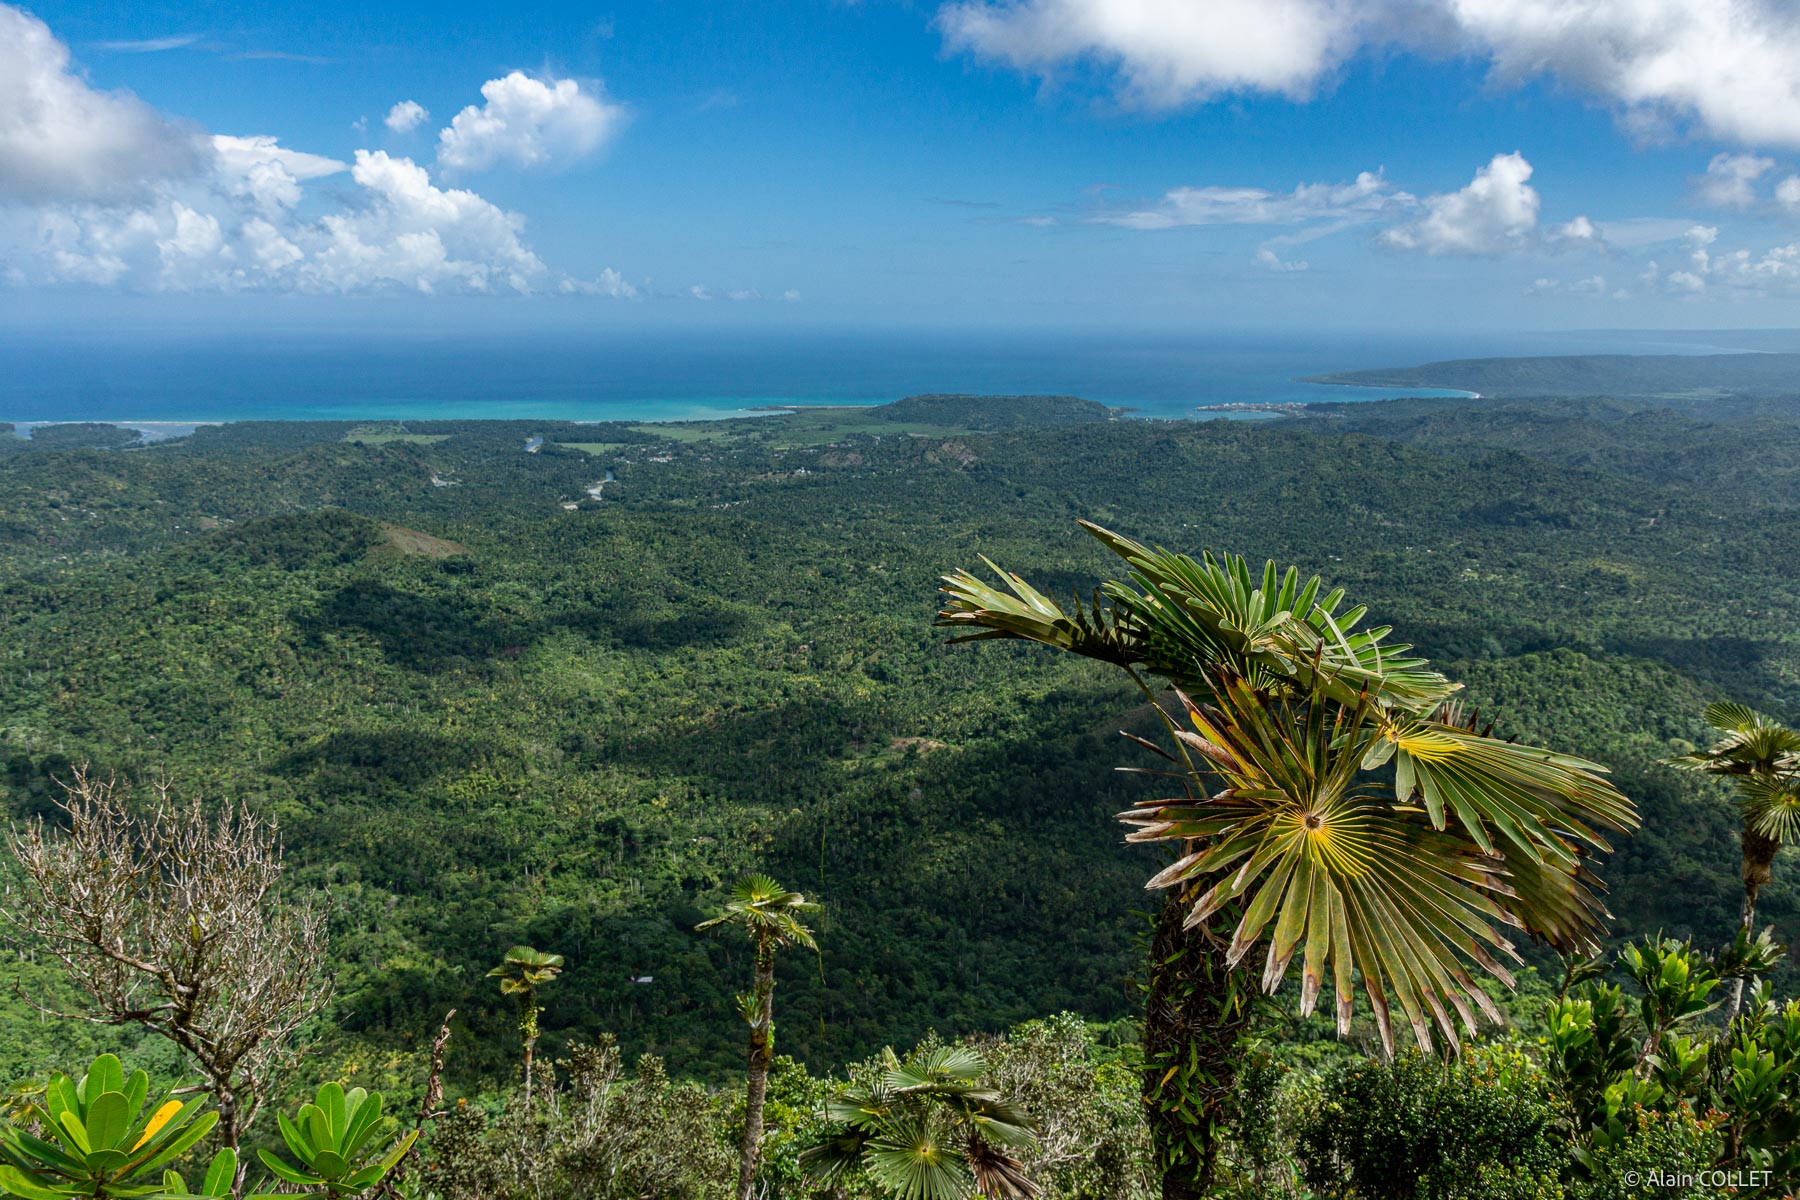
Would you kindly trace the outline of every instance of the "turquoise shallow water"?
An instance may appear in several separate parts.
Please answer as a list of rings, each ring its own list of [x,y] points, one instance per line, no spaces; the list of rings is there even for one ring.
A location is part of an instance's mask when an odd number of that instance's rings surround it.
[[[874,404],[922,392],[1074,394],[1156,417],[1191,417],[1203,405],[1373,399],[1394,395],[1450,393],[1299,384],[1297,376],[1495,354],[1670,352],[1681,347],[1589,335],[1386,337],[1379,338],[887,333],[715,333],[689,330],[623,334],[550,334],[502,338],[257,336],[181,337],[78,335],[0,336],[0,421],[204,422],[238,420],[476,419],[669,420],[744,415],[764,406],[800,404]]]

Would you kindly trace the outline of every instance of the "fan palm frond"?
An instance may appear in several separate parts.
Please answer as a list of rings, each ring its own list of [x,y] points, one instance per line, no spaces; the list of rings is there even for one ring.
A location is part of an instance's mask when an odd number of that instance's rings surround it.
[[[1298,956],[1302,1012],[1330,985],[1340,1030],[1348,1030],[1358,978],[1391,1053],[1391,1011],[1397,1008],[1421,1045],[1475,1026],[1478,1011],[1497,1021],[1500,1014],[1468,973],[1471,965],[1510,984],[1503,959],[1518,958],[1508,929],[1520,929],[1569,954],[1590,951],[1607,913],[1588,857],[1611,849],[1605,835],[1637,828],[1636,808],[1591,761],[1491,737],[1451,699],[1458,687],[1378,626],[1363,627],[1366,611],[1320,581],[1268,563],[1258,575],[1241,556],[1176,555],[1083,521],[1083,527],[1129,565],[1129,578],[1104,583],[1094,604],[1068,615],[1017,576],[1003,574],[1011,593],[990,588],[964,573],[946,578],[940,623],[985,637],[1023,637],[1159,677],[1177,689],[1187,727],[1163,710],[1180,757],[1156,748],[1177,769],[1146,772],[1185,780],[1185,798],[1144,802],[1120,817],[1135,827],[1128,840],[1174,843],[1181,857],[1150,880],[1150,887],[1178,887],[1190,901],[1188,928],[1227,925],[1226,964],[1235,968],[1263,943],[1262,987],[1275,992]]]
[[[501,979],[501,991],[505,994],[523,993],[553,980],[560,974],[565,964],[565,956],[537,951],[529,946],[512,946],[505,954],[500,965],[489,971],[488,977]]]
[[[965,1149],[965,1157],[970,1167],[978,1193],[993,1200],[1029,1200],[1039,1194],[1037,1188],[1024,1173],[1023,1166],[1018,1159],[980,1137],[972,1137]]]
[[[1466,971],[1469,962],[1510,985],[1503,958],[1518,959],[1505,927],[1521,928],[1569,951],[1592,948],[1604,911],[1579,838],[1599,841],[1567,813],[1573,807],[1626,824],[1634,814],[1589,763],[1477,737],[1458,727],[1413,725],[1391,735],[1371,702],[1344,709],[1312,698],[1272,699],[1240,680],[1221,679],[1211,705],[1188,704],[1188,743],[1200,750],[1201,775],[1190,797],[1143,802],[1120,817],[1135,828],[1128,841],[1180,842],[1187,852],[1149,881],[1151,887],[1185,886],[1194,892],[1189,927],[1208,924],[1228,904],[1242,912],[1230,932],[1226,963],[1235,966],[1266,941],[1262,987],[1276,992],[1295,957],[1302,959],[1300,1011],[1310,1013],[1330,977],[1340,1031],[1348,1031],[1358,975],[1387,1048],[1392,1051],[1391,1011],[1396,1005],[1422,1045],[1431,1046],[1433,1025],[1455,1044],[1458,1022],[1473,1031],[1477,1009],[1497,1022],[1500,1014]],[[1399,785],[1390,791],[1365,775],[1371,747],[1385,738],[1400,747]],[[1573,793],[1581,803],[1553,804],[1544,798]],[[1412,801],[1423,792],[1437,801],[1423,808]]]
[[[1800,840],[1800,774],[1775,776],[1753,776],[1740,779],[1738,785],[1740,804],[1745,825],[1761,836],[1784,845],[1790,845]]]
[[[985,1080],[990,1064],[968,1046],[942,1046],[914,1052],[903,1061],[889,1049],[883,1052],[885,1069],[877,1080],[849,1084],[827,1099],[824,1115],[832,1125],[822,1139],[802,1154],[802,1167],[818,1182],[830,1186],[860,1166],[890,1194],[922,1200],[966,1200],[974,1194],[1005,1200],[1025,1200],[1038,1194],[1009,1150],[1029,1147],[1036,1141],[1033,1123]]]
[[[1422,802],[1436,827],[1442,828],[1453,815],[1475,843],[1493,853],[1497,836],[1505,848],[1535,859],[1547,853],[1572,866],[1577,852],[1567,842],[1570,836],[1604,852],[1612,848],[1591,825],[1627,832],[1639,824],[1633,804],[1605,779],[1606,769],[1580,758],[1478,735],[1462,726],[1434,720],[1419,720],[1391,726],[1381,735],[1393,744],[1396,800]]]
[[[1383,645],[1390,628],[1357,629],[1367,610],[1359,606],[1344,609],[1342,589],[1326,592],[1319,577],[1302,580],[1297,569],[1266,564],[1259,579],[1241,556],[1192,558],[1160,549],[1150,549],[1090,522],[1082,526],[1131,566],[1130,583],[1114,581],[1100,587],[1107,603],[1076,604],[1071,614],[1017,576],[988,563],[1010,588],[1010,594],[986,585],[966,571],[945,576],[939,625],[979,630],[952,640],[1022,638],[1117,665],[1143,669],[1187,690],[1204,690],[1212,673],[1222,671],[1272,689],[1291,684],[1306,690],[1322,680],[1340,702],[1367,693],[1381,705],[1422,712],[1451,694],[1457,687],[1402,645]]]
[[[726,924],[735,924],[743,927],[759,940],[767,939],[778,945],[799,945],[809,949],[818,949],[811,930],[795,914],[818,911],[820,907],[816,902],[807,901],[801,893],[787,891],[767,875],[753,874],[745,877],[734,886],[721,914],[700,923],[695,928],[703,931]]]
[[[1670,766],[1722,775],[1742,776],[1800,769],[1800,734],[1741,704],[1721,701],[1705,709],[1705,719],[1721,736],[1711,747],[1669,760]]]
[[[933,1128],[931,1122],[919,1117],[893,1121],[867,1143],[864,1154],[865,1169],[897,1200],[965,1200],[974,1188],[975,1179],[963,1150]]]

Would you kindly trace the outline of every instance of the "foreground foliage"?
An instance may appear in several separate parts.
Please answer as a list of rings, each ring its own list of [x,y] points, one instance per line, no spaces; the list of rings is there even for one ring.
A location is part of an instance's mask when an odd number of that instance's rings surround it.
[[[315,1102],[302,1106],[292,1121],[283,1113],[278,1120],[282,1138],[297,1164],[264,1150],[258,1156],[276,1178],[306,1190],[297,1194],[334,1197],[361,1196],[379,1185],[394,1169],[420,1136],[413,1130],[377,1152],[371,1144],[392,1122],[384,1117],[382,1097],[359,1087],[346,1090],[338,1083],[328,1083],[319,1087]]]
[[[41,1099],[0,1128],[0,1189],[24,1200],[62,1200],[72,1196],[155,1199],[188,1193],[179,1175],[163,1170],[203,1139],[220,1122],[217,1112],[202,1112],[203,1097],[181,1102],[164,1093],[151,1101],[149,1075],[140,1069],[127,1075],[117,1057],[102,1055],[77,1082],[60,1073],[50,1078]],[[202,1181],[200,1196],[233,1195],[237,1163],[236,1152],[227,1146],[217,1152]]]
[[[131,805],[126,787],[76,768],[55,803],[60,820],[55,826],[40,818],[12,831],[9,841],[23,883],[0,903],[0,915],[28,950],[45,952],[60,963],[86,1003],[77,1018],[100,1024],[141,1027],[171,1042],[203,1075],[224,1145],[235,1148],[269,1096],[277,1070],[294,1055],[294,1037],[330,997],[324,912],[310,899],[283,890],[285,864],[276,826],[238,802],[209,813],[197,796],[178,804],[165,784],[147,809]]]

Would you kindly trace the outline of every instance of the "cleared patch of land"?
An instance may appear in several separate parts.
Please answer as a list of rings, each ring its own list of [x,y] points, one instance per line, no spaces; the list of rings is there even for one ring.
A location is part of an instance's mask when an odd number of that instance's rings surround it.
[[[382,521],[381,530],[383,541],[372,549],[370,553],[376,555],[389,554],[401,557],[420,557],[434,559],[444,559],[471,553],[467,547],[455,541],[436,537],[416,530]]]

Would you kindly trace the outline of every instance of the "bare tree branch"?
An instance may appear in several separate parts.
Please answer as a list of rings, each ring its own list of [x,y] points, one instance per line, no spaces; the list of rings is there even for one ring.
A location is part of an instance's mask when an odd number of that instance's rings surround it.
[[[147,812],[134,812],[124,787],[77,770],[58,803],[68,826],[61,830],[38,819],[11,829],[5,838],[24,875],[24,886],[0,899],[0,917],[24,944],[37,946],[58,960],[91,1004],[81,1018],[95,1023],[142,1026],[174,1042],[192,1060],[219,1108],[221,1139],[234,1147],[261,1107],[276,1072],[295,1054],[298,1030],[327,1002],[332,985],[326,971],[326,916],[318,907],[284,897],[282,847],[277,827],[242,804],[224,804],[210,817],[198,798],[180,804],[165,781]]]

